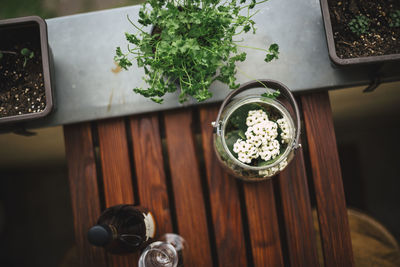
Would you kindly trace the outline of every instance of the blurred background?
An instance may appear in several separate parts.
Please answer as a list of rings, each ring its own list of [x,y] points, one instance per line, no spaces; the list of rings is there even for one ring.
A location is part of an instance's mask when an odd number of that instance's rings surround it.
[[[52,266],[73,266],[74,244],[73,223],[66,164],[62,126],[36,130],[37,136],[27,137],[10,134],[0,134],[0,267],[19,266],[43,267]],[[363,93],[364,86],[330,91],[330,95],[339,152],[341,161],[346,197],[348,206],[361,210],[383,223],[398,240],[400,239],[400,165],[400,146],[398,140],[400,136],[400,82],[380,85],[373,93]],[[136,4],[141,1],[129,0],[0,0],[0,19],[31,15],[37,15],[47,18]]]

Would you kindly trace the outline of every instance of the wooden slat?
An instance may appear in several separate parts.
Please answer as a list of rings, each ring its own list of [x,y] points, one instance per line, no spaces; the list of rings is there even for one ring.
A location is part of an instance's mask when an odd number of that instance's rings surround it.
[[[108,207],[120,204],[134,204],[134,199],[132,183],[132,177],[130,167],[129,154],[124,121],[121,117],[117,119],[111,119],[98,122],[98,128],[100,155],[104,188],[105,200],[106,207]],[[138,253],[126,255],[109,255],[108,259],[110,266],[121,267],[136,266],[138,259]]]
[[[285,222],[285,226],[287,241],[286,239],[289,255],[289,261],[292,266],[319,266],[317,254],[315,231],[313,225],[312,215],[310,202],[306,175],[302,149],[298,149],[294,158],[288,166],[279,176],[278,181],[280,190],[283,216]]]
[[[325,260],[325,266],[353,266],[354,264],[348,220],[340,167],[330,105],[328,93],[324,92],[301,96],[301,98],[307,135],[314,185],[316,193],[317,206],[321,232],[322,243]]]
[[[140,205],[148,208],[155,216],[157,223],[157,234],[161,235],[165,233],[173,232],[169,200],[168,196],[166,178],[164,170],[161,140],[159,130],[159,122],[156,114],[146,115],[130,118],[130,124],[132,136],[134,156],[135,165],[138,189],[140,201]]]
[[[283,260],[277,215],[276,212],[274,193],[272,180],[267,180],[267,181],[248,183],[244,183],[244,189],[250,236],[254,263],[255,266],[283,266]]]
[[[210,123],[215,120],[218,112],[218,107],[213,107],[205,107],[200,109],[200,116],[202,135],[202,139],[205,162],[212,214],[213,223],[217,249],[218,260],[219,266],[247,266],[245,243],[238,190],[235,178],[228,175],[223,169],[215,154],[213,143],[213,130]]]
[[[100,208],[96,169],[95,161],[92,143],[91,127],[89,123],[68,125],[64,126],[65,144],[66,154],[68,166],[68,172],[74,218],[75,239],[77,244],[81,267],[106,267],[106,260],[104,250],[90,245],[86,238],[88,229],[96,223],[100,213]]]
[[[185,256],[185,266],[212,266],[212,261],[204,200],[195,148],[191,127],[192,119],[192,110],[165,112],[165,126],[171,175],[179,233],[186,239],[190,247]]]
[[[121,117],[116,119],[106,120],[98,122],[98,130],[100,154],[104,187],[105,201],[107,207],[120,204],[134,204],[134,197],[132,183],[132,178],[130,166],[128,146],[124,121]]]

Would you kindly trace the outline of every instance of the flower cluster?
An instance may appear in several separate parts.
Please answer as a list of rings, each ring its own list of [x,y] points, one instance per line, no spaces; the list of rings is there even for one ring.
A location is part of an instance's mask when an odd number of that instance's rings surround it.
[[[277,122],[281,130],[282,130],[281,137],[282,140],[280,141],[283,143],[289,143],[291,138],[290,133],[289,126],[286,119],[282,118],[280,119],[278,119]]]
[[[233,146],[233,151],[238,154],[238,160],[245,163],[251,163],[252,159],[256,159],[259,157],[265,161],[267,161],[276,158],[280,153],[280,145],[277,139],[278,135],[278,124],[269,120],[267,114],[261,109],[259,110],[252,110],[248,112],[248,116],[246,120],[246,124],[248,127],[245,133],[246,140],[238,139]],[[284,132],[282,129],[281,137]]]

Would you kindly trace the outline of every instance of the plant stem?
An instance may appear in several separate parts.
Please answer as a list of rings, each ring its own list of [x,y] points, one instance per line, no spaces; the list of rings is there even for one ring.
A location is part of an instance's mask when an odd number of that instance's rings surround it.
[[[256,5],[269,1],[267,0],[262,0],[264,1],[256,2],[255,5]],[[250,6],[250,4],[245,6],[244,6],[239,9],[241,10],[245,8]]]
[[[268,50],[260,48],[248,46],[238,45],[236,46],[246,48],[252,49],[259,50],[266,52],[270,52]]]
[[[242,71],[241,70],[238,66],[236,66],[239,73],[243,74],[245,76],[251,80],[254,80],[261,84],[261,85],[267,89],[269,89],[266,85],[259,80],[253,77]]]
[[[191,79],[189,74],[188,73],[185,65],[184,64],[183,62],[182,65],[183,69],[186,74],[188,78],[188,81],[190,85],[191,88],[192,86]]]
[[[145,32],[141,29],[134,24],[136,23],[133,23],[129,17],[129,15],[127,15],[127,18],[130,23],[137,29],[143,33],[145,34],[149,34]]]
[[[6,54],[10,54],[17,55],[17,53],[12,51],[4,51],[0,50],[0,53]]]

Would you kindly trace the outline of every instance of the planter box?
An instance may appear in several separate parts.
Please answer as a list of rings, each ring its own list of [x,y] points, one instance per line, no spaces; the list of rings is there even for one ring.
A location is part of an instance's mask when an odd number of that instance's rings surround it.
[[[358,65],[362,64],[381,63],[392,61],[400,60],[400,54],[396,54],[373,56],[352,58],[345,58],[345,59],[338,57],[335,46],[335,40],[334,42],[332,23],[328,4],[328,0],[320,0],[320,2],[324,24],[329,54],[330,59],[335,65],[344,66]]]
[[[53,107],[53,101],[51,71],[51,52],[48,45],[47,28],[46,22],[42,18],[34,16],[20,18],[3,20],[0,21],[0,49],[2,56],[0,60],[0,100],[0,124],[8,124],[41,118],[49,114]],[[32,53],[31,57],[23,56],[23,49],[27,49]]]

